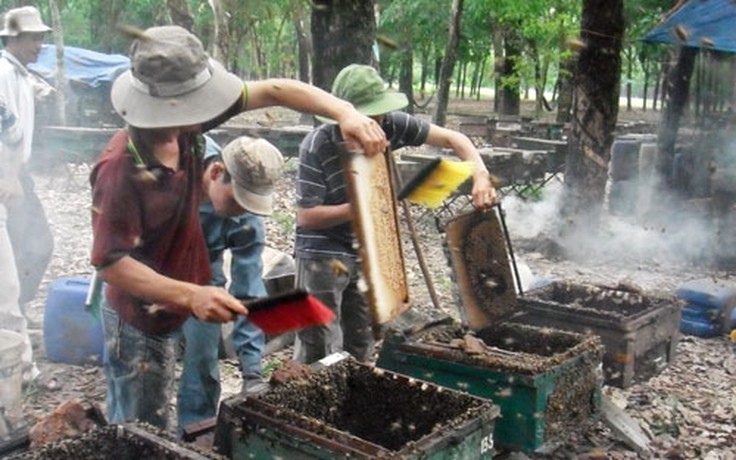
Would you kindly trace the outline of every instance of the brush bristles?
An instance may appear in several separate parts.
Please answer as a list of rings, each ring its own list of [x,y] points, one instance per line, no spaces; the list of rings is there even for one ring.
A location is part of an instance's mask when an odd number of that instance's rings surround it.
[[[443,160],[439,164],[426,179],[407,196],[407,199],[414,203],[419,204],[428,208],[435,208],[441,205],[443,201],[472,175],[475,169],[475,163],[467,161],[451,161]]]
[[[290,300],[275,304],[269,308],[263,308],[249,312],[248,318],[266,334],[272,336],[281,334],[290,331],[303,329],[309,327],[327,324],[334,320],[335,314],[327,307],[317,299],[310,295],[302,297],[294,297]]]

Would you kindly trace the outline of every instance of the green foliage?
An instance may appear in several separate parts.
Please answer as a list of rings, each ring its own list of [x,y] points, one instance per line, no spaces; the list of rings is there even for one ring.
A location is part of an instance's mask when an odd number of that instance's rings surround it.
[[[293,233],[295,228],[295,222],[293,214],[280,212],[277,211],[272,214],[271,219],[274,222],[279,226],[284,233],[289,234]]]
[[[510,85],[552,85],[561,58],[570,53],[564,43],[579,35],[581,0],[465,0],[457,65],[471,64],[468,68],[469,79],[474,67],[482,71],[485,87],[493,83],[493,37],[495,32],[512,33],[521,43],[519,55],[510,57],[514,62],[515,74],[505,77],[502,83]],[[230,36],[228,66],[246,79],[283,76],[295,77],[297,68],[297,44],[294,21],[304,22],[307,31],[312,2],[308,0],[219,0],[227,11]],[[401,51],[411,48],[416,70],[425,70],[429,81],[433,80],[435,62],[442,57],[446,46],[450,0],[375,0],[377,5],[378,33],[390,46],[381,46],[381,71],[384,76],[396,75]],[[151,26],[170,23],[166,1],[156,0],[58,0],[64,32],[64,44],[101,51],[127,54],[131,40],[116,29],[120,23],[144,29]],[[650,0],[633,0],[625,2],[626,31],[623,58],[632,64],[633,79],[641,81],[643,66],[662,59],[669,48],[643,44],[641,39],[673,5],[674,1]],[[187,0],[197,33],[207,49],[211,49],[215,29],[213,12],[208,0]],[[46,23],[50,23],[49,4],[43,1],[0,0],[0,10],[6,10],[23,4],[37,4]],[[421,72],[414,72],[415,80]]]
[[[281,358],[273,356],[266,358],[263,368],[263,375],[264,379],[268,380],[271,376],[275,370],[279,369],[284,362]]]

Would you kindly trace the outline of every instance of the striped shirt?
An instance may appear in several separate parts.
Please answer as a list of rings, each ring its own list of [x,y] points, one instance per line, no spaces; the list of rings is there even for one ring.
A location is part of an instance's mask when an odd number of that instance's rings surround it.
[[[347,189],[343,175],[342,154],[340,146],[342,140],[338,125],[321,125],[305,137],[300,146],[296,198],[296,205],[300,208],[308,208],[324,205],[338,205],[348,201]],[[356,258],[357,253],[354,243],[354,235],[351,222],[324,229],[307,229],[297,226],[295,248],[297,257],[303,258],[331,256],[336,257],[346,256]],[[430,124],[403,112],[391,112],[383,117],[381,125],[393,151],[406,146],[418,146],[424,144],[428,136]]]

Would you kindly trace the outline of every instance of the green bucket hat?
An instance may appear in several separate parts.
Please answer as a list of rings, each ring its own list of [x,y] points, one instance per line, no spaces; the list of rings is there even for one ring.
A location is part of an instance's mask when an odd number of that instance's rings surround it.
[[[361,113],[367,116],[377,116],[401,109],[408,105],[408,98],[402,93],[387,90],[385,83],[378,73],[375,68],[366,65],[352,64],[340,70],[333,83],[332,90],[333,95],[349,102]],[[328,118],[317,116],[322,121],[328,123],[335,123],[335,121]]]

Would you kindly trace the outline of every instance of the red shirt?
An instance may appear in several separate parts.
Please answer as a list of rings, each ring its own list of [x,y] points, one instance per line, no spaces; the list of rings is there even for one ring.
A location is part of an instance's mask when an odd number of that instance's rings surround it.
[[[128,139],[126,130],[121,130],[110,141],[95,166],[90,177],[93,200],[92,218],[93,240],[91,263],[98,268],[103,268],[128,255],[168,277],[201,285],[207,284],[212,277],[207,250],[198,215],[203,173],[202,159],[192,152],[193,137],[181,138],[180,168],[176,171],[162,165],[150,153],[139,151],[146,166],[137,166],[127,147]],[[108,301],[123,320],[148,334],[163,334],[179,328],[190,315],[190,311],[171,304],[157,304],[138,298],[112,285],[108,285],[106,293]]]

